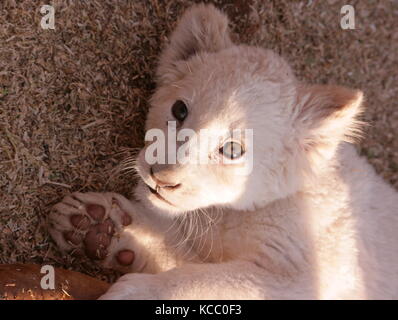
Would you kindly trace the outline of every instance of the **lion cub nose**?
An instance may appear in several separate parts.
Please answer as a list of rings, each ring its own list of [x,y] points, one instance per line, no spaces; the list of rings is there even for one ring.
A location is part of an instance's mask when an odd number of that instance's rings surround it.
[[[168,172],[164,172],[162,171],[156,172],[157,176],[155,176],[155,171],[154,173],[153,167],[150,167],[150,174],[152,178],[155,182],[158,187],[162,188],[171,189],[175,189],[180,187],[182,183],[178,183],[170,181],[167,176],[168,176]]]

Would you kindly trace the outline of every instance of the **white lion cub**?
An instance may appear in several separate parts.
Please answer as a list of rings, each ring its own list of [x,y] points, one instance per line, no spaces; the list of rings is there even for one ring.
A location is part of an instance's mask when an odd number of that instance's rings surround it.
[[[158,88],[152,99],[146,125],[148,130],[155,128],[167,133],[169,121],[177,121],[177,133],[188,127],[198,133],[202,129],[217,129],[223,136],[212,139],[217,142],[199,150],[195,144],[189,144],[190,151],[213,160],[228,158],[229,162],[148,164],[145,157],[149,144],[141,151],[137,160],[137,170],[141,178],[136,191],[137,201],[131,201],[116,193],[77,193],[67,196],[56,206],[50,216],[52,236],[62,250],[80,252],[108,267],[126,272],[102,298],[110,299],[398,299],[398,193],[378,177],[367,162],[359,157],[347,140],[358,134],[359,123],[355,118],[361,110],[362,92],[337,86],[306,85],[298,82],[286,62],[274,52],[254,47],[233,44],[229,35],[227,17],[211,5],[195,5],[184,14],[160,59],[158,70]],[[253,129],[252,143],[233,138],[230,131]],[[252,170],[246,174],[238,174],[250,154]]]

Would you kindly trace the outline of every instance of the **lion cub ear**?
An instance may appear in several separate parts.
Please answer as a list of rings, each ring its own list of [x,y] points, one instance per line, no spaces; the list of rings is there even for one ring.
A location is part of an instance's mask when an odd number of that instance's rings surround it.
[[[313,155],[315,154],[329,157],[333,156],[339,143],[343,141],[351,142],[361,134],[360,128],[363,123],[357,119],[362,110],[363,93],[358,90],[349,89],[341,86],[325,85],[316,85],[312,86],[301,86],[298,90],[298,102],[295,108],[295,126],[299,134],[299,143],[302,148]]]
[[[232,46],[232,42],[229,35],[228,20],[227,16],[210,4],[210,5],[199,4],[191,7],[182,16],[170,38],[170,42],[165,48],[160,58],[157,72],[158,80],[162,84],[175,80],[178,76],[178,72],[176,66],[178,62],[187,60],[191,57],[201,52],[216,52],[225,48]]]

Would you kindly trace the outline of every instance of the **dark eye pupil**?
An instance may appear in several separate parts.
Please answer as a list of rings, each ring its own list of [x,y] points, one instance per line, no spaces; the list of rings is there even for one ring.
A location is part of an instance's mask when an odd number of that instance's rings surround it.
[[[188,114],[188,110],[184,102],[180,100],[177,100],[172,107],[172,113],[175,118],[179,121],[184,121]]]
[[[226,142],[222,148],[220,148],[220,152],[225,156],[231,159],[235,159],[240,157],[242,156],[244,152],[242,147],[239,143],[233,142]]]

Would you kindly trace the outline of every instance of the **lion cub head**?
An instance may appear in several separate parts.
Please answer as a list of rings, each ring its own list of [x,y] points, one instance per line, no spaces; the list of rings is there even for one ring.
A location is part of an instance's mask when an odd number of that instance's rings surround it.
[[[306,175],[320,167],[333,157],[339,143],[356,132],[358,123],[355,118],[359,111],[362,98],[361,92],[336,86],[305,85],[298,82],[288,64],[274,52],[256,47],[235,44],[230,40],[227,17],[211,5],[198,5],[191,8],[183,15],[160,58],[157,74],[158,78],[158,87],[152,99],[146,125],[147,132],[145,148],[140,152],[137,163],[137,170],[142,179],[136,192],[138,198],[159,210],[176,214],[214,206],[245,210],[250,210],[287,196],[299,190]],[[191,156],[181,161],[181,154]],[[177,148],[169,148],[170,144]]]

